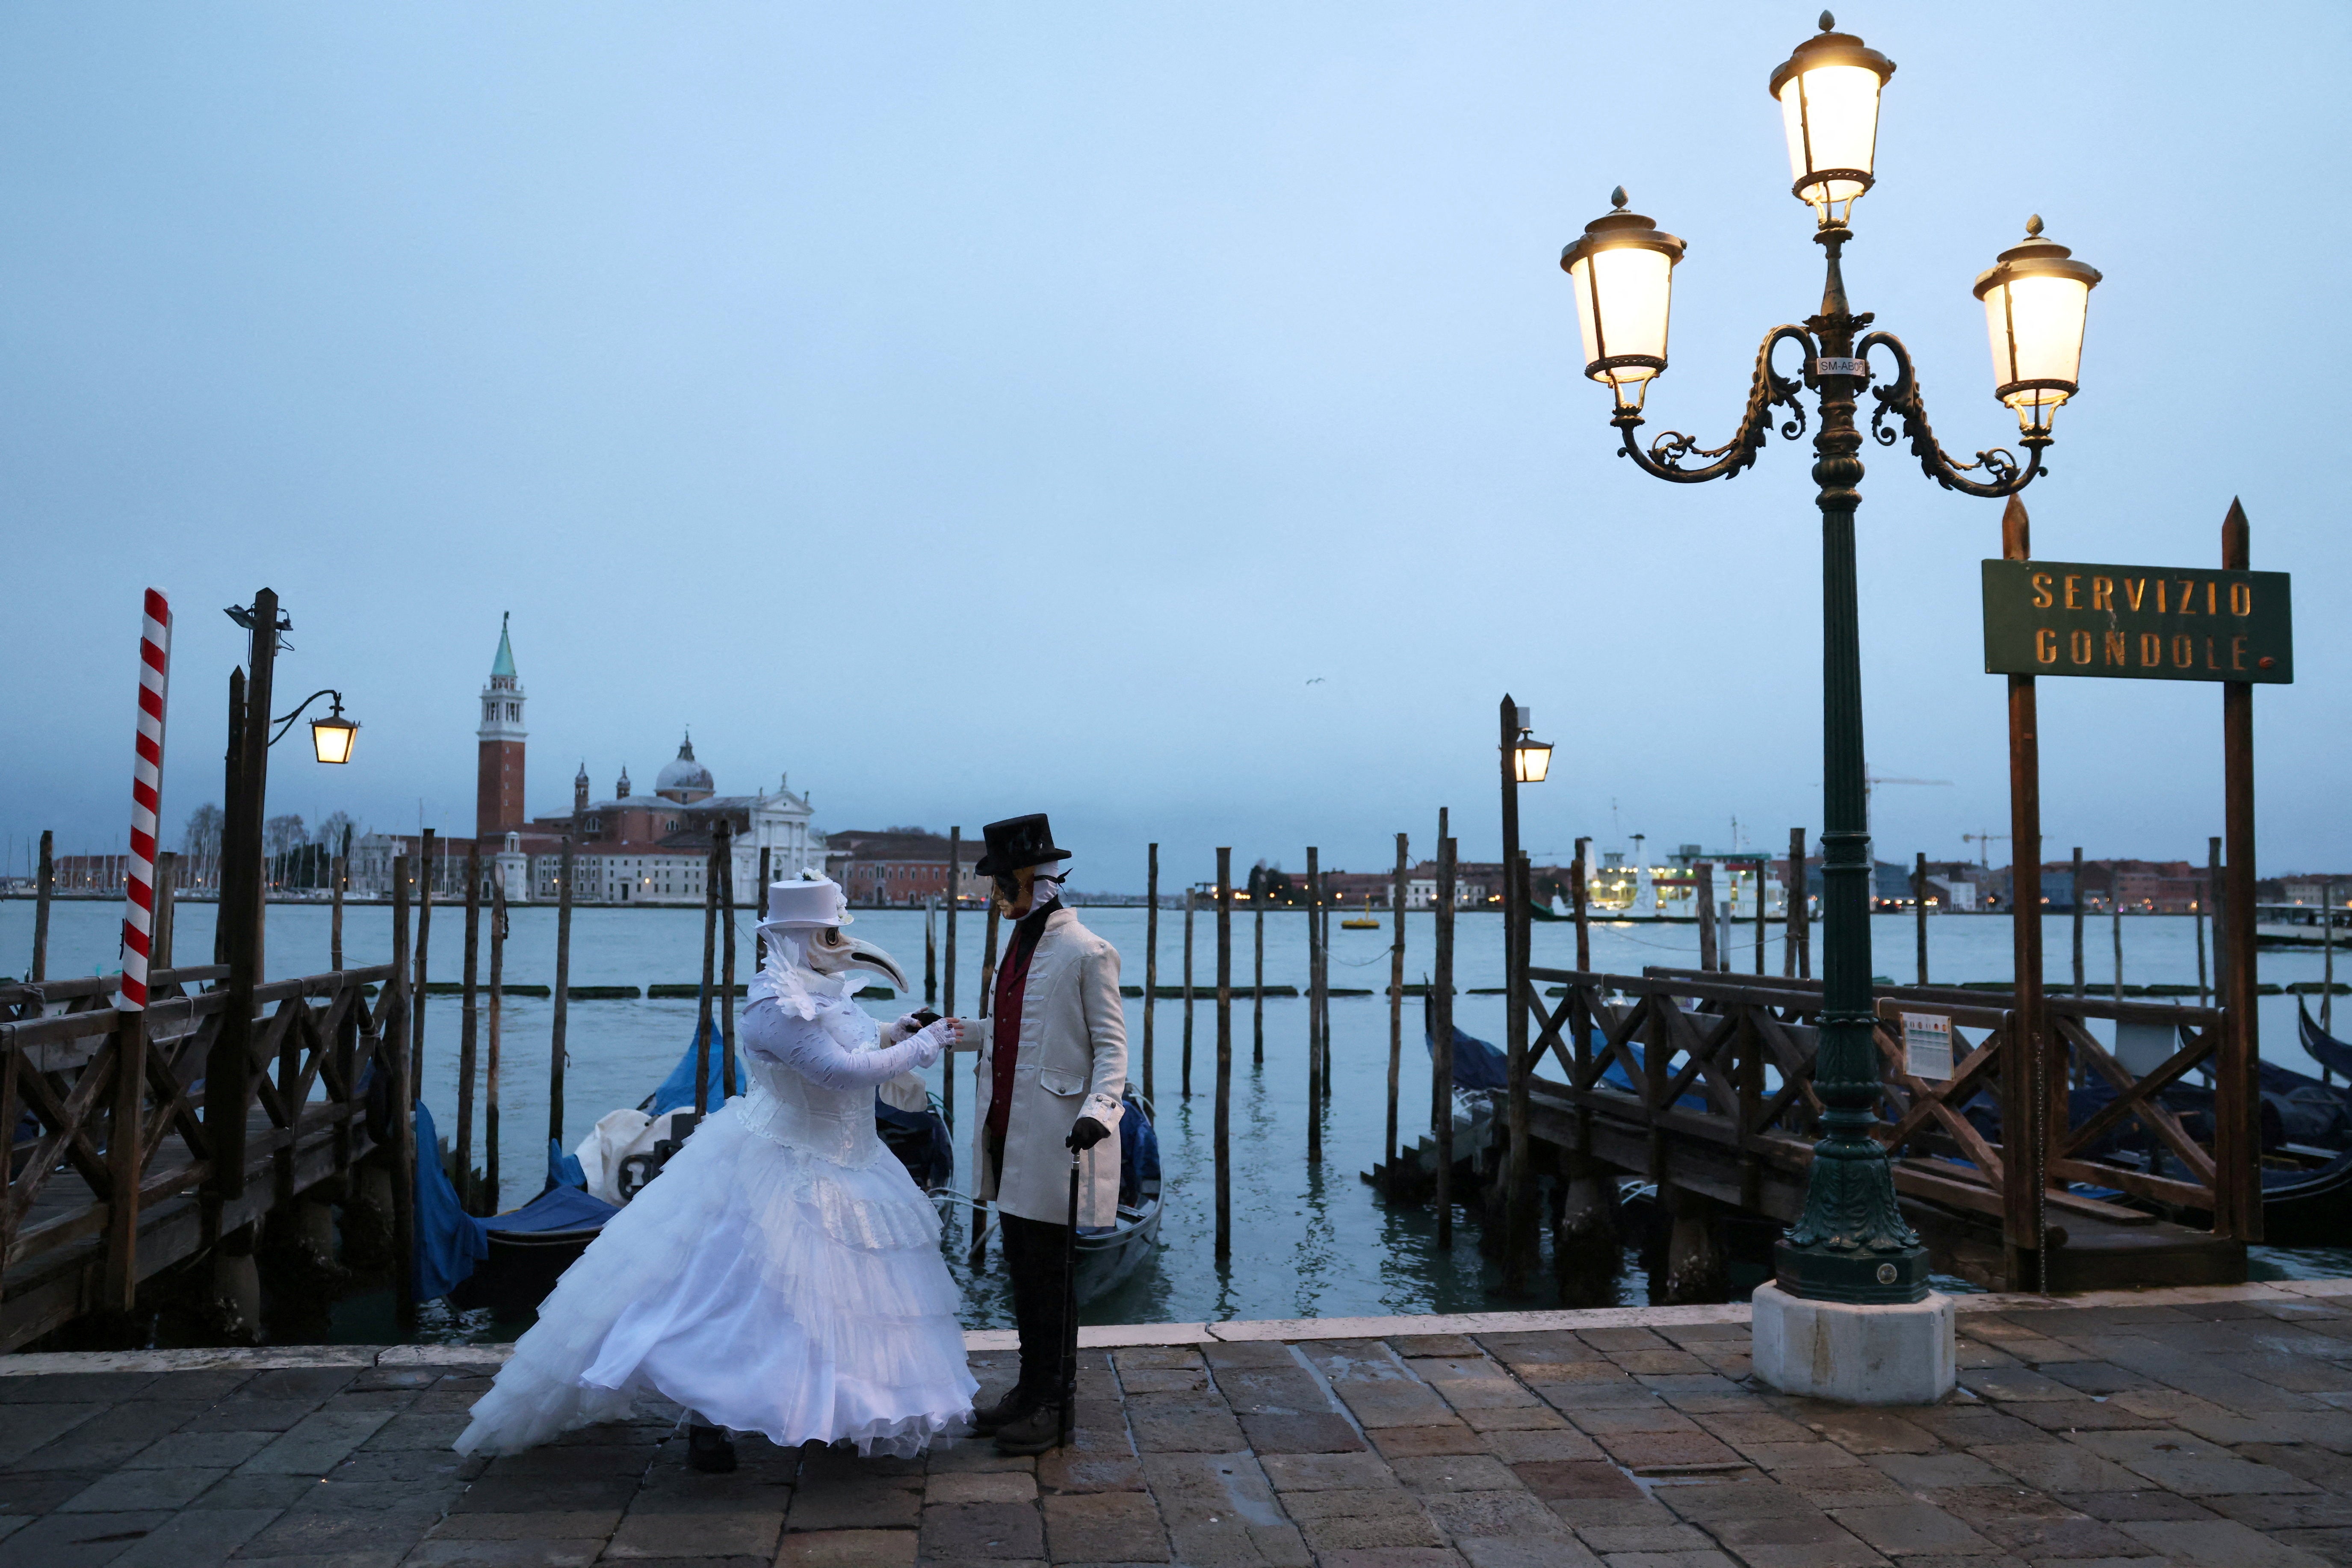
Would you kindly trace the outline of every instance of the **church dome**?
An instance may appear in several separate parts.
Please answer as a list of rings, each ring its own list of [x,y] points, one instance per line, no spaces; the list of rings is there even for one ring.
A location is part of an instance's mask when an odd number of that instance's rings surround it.
[[[662,769],[657,776],[655,792],[656,795],[684,804],[691,804],[711,796],[715,792],[715,784],[710,772],[696,761],[689,734],[683,741],[677,758]]]

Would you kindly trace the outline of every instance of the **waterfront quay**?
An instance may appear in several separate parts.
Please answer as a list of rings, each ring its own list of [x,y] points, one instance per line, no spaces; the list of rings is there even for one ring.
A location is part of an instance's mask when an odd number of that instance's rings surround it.
[[[1863,1408],[1784,1397],[1750,1378],[1747,1308],[1734,1306],[1087,1328],[1075,1447],[1030,1460],[971,1441],[910,1461],[744,1441],[732,1476],[688,1470],[677,1409],[656,1403],[521,1457],[464,1460],[448,1448],[504,1352],[496,1346],[299,1347],[0,1357],[0,1559],[28,1568],[254,1562],[337,1568],[689,1563],[789,1568],[906,1568],[911,1564],[1175,1563],[1216,1568],[2006,1568],[2013,1563],[2275,1568],[2352,1563],[2352,1279],[2076,1296],[1958,1298],[1960,1390],[1937,1406]],[[971,1365],[989,1398],[1017,1372],[1009,1333],[970,1334]]]

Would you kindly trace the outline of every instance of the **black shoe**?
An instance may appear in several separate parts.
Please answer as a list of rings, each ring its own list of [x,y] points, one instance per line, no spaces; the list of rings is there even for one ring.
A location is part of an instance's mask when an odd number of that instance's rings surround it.
[[[974,1409],[970,1427],[975,1436],[991,1436],[1003,1427],[1018,1420],[1035,1402],[1017,1384],[994,1405]]]
[[[1061,1408],[1057,1400],[1035,1405],[1015,1420],[1003,1425],[995,1433],[997,1451],[1006,1455],[1036,1455],[1055,1447],[1061,1439]]]
[[[689,1426],[688,1461],[691,1468],[707,1473],[731,1473],[737,1469],[737,1457],[731,1439],[725,1430],[718,1427],[697,1425]]]

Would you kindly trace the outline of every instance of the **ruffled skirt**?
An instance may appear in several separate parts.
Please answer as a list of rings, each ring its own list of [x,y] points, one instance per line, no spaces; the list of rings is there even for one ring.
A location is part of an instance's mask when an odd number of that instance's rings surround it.
[[[637,1394],[653,1391],[730,1430],[761,1433],[780,1446],[849,1440],[864,1454],[910,1456],[961,1430],[977,1386],[968,1369],[957,1312],[961,1300],[939,1251],[939,1216],[898,1162],[874,1141],[870,1163],[836,1163],[747,1128],[738,1100],[711,1116],[562,1276],[454,1447],[462,1453],[515,1454],[584,1424],[625,1418]]]

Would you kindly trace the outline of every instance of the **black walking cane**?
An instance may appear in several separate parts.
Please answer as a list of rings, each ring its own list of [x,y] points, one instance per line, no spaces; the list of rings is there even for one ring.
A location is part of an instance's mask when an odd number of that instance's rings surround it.
[[[1065,1450],[1071,1446],[1075,1429],[1075,1411],[1077,1362],[1077,1301],[1076,1286],[1076,1238],[1078,1219],[1081,1153],[1072,1138],[1068,1196],[1068,1226],[1066,1233],[1064,1295],[1065,1327],[1062,1350],[1060,1424],[1057,1441]]]

